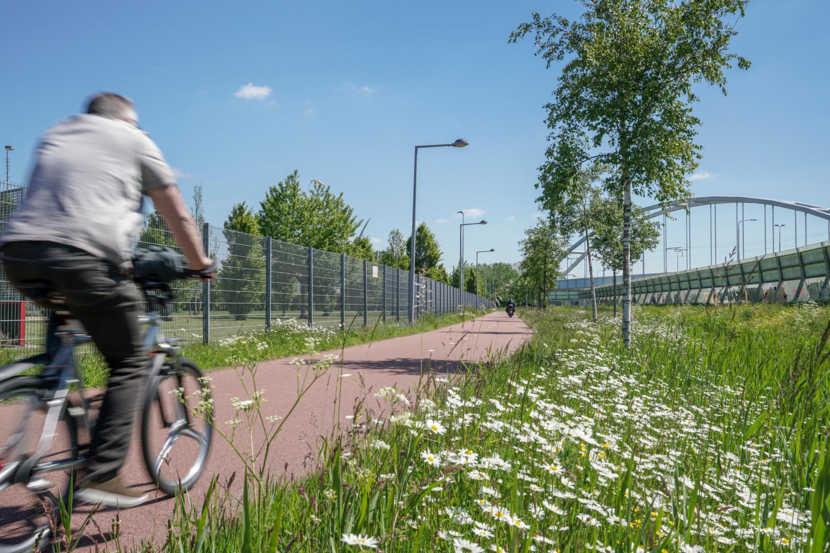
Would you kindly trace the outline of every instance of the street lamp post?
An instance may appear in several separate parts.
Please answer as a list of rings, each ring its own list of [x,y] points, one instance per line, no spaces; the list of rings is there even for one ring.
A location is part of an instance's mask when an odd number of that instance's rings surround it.
[[[743,219],[739,221],[738,226],[740,233],[740,239],[738,242],[739,244],[737,250],[737,260],[741,262],[742,254],[745,256],[745,229],[742,225],[746,222],[753,222],[758,220],[755,218],[750,218],[748,219]]]
[[[494,248],[489,250],[482,250],[476,252],[476,294],[475,305],[476,311],[478,308],[478,288],[479,268],[478,257],[480,253],[486,253],[495,252]]]
[[[463,275],[464,253],[463,249],[464,243],[464,236],[463,232],[464,230],[465,216],[463,210],[461,210],[456,213],[461,214],[462,218],[462,223],[459,228],[459,235],[460,239],[459,246],[459,289],[463,289]]]
[[[679,272],[679,258],[682,253],[682,252],[686,252],[686,248],[676,247],[672,247],[674,248],[668,248],[670,249],[676,253],[676,272]]]
[[[9,173],[10,165],[9,156],[10,152],[14,150],[13,146],[9,145],[5,145],[6,165],[6,182],[8,185],[9,179]]]
[[[449,147],[462,148],[468,145],[467,141],[463,139],[457,139],[455,142],[448,144],[425,145],[415,146],[413,187],[413,198],[411,246],[410,252],[411,256],[410,269],[409,298],[409,322],[414,323],[415,303],[415,271],[416,249],[416,217],[417,195],[417,172],[418,150],[422,148]]]
[[[486,225],[488,221],[484,220],[479,222],[471,223],[464,223],[464,215],[462,211],[458,211],[462,214],[462,223],[460,226],[460,250],[461,254],[460,258],[459,283],[459,288],[463,290],[464,288],[463,270],[464,266],[464,227],[474,225]]]
[[[781,249],[781,228],[787,226],[784,224],[775,224],[774,226],[778,228],[779,239],[778,246],[778,250],[780,253]]]

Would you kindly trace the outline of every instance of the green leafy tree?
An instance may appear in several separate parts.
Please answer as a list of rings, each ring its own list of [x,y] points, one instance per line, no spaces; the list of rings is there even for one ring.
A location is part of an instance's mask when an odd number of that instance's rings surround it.
[[[479,295],[491,297],[498,301],[506,300],[512,297],[510,293],[514,284],[520,277],[520,273],[513,264],[502,262],[488,264],[480,264],[479,269],[481,273],[479,280]],[[524,297],[524,290],[522,290],[522,297]],[[485,290],[485,281],[488,287]],[[513,301],[518,301],[515,296]]]
[[[218,287],[221,291],[221,298],[226,310],[238,320],[244,320],[253,309],[262,303],[265,265],[265,259],[256,218],[251,209],[243,202],[234,205],[228,218],[224,224],[223,232],[229,253],[223,261],[219,274]]]
[[[474,264],[469,263],[465,261],[464,264],[464,283],[463,290],[470,293],[475,293],[476,289],[476,282],[475,277],[476,273]],[[450,276],[450,283],[452,287],[460,288],[459,283],[460,276],[458,266],[455,266]]]
[[[361,222],[354,215],[353,208],[346,203],[342,193],[335,195],[329,187],[314,179],[308,192],[301,189],[298,172],[295,171],[266,192],[266,197],[260,204],[258,219],[259,229],[262,234],[282,241],[336,253],[347,252],[354,234]]]
[[[376,261],[376,253],[369,238],[364,236],[361,236],[354,239],[347,254],[355,258],[370,261]]]
[[[749,61],[729,52],[730,41],[737,33],[734,24],[738,16],[743,16],[747,0],[582,0],[586,10],[577,21],[554,15],[545,19],[535,12],[530,23],[521,24],[510,36],[511,43],[533,33],[538,54],[549,64],[565,62],[551,103],[547,105],[551,144],[547,152],[547,162],[540,169],[540,183],[544,195],[547,182],[561,182],[573,176],[580,164],[593,157],[610,166],[613,172],[606,184],[623,197],[623,298],[622,336],[626,347],[630,346],[631,298],[631,253],[630,248],[632,192],[664,202],[687,198],[690,190],[686,176],[696,168],[700,147],[694,141],[700,121],[692,114],[692,106],[698,99],[693,86],[702,82],[719,87],[726,94],[725,72],[736,59],[740,69],[748,69]],[[592,150],[582,148],[586,138]]]
[[[255,216],[249,207],[244,202],[234,205],[222,231],[228,246],[228,255],[222,262],[217,285],[225,309],[238,320],[244,319],[262,302],[265,267],[265,258]]]
[[[246,202],[236,203],[232,208],[232,211],[224,225],[225,229],[244,233],[252,235],[260,235],[259,228],[256,215],[253,212],[246,204]]]
[[[427,277],[432,279],[440,283],[449,284],[450,277],[446,270],[443,264],[439,264],[439,265],[435,267],[431,267],[427,272]]]
[[[593,323],[597,323],[597,303],[593,269],[593,260],[591,244],[591,233],[599,222],[596,211],[598,201],[602,194],[602,189],[597,184],[603,172],[601,164],[593,163],[588,168],[579,170],[565,180],[545,180],[545,194],[538,199],[549,212],[552,222],[564,236],[580,235],[584,241],[588,264]],[[554,172],[553,177],[565,176]]]
[[[540,304],[552,285],[560,274],[559,262],[564,256],[563,243],[562,239],[548,222],[540,219],[535,226],[525,231],[525,239],[519,242],[522,259],[520,263],[521,270],[531,289],[536,291],[540,298]]]
[[[532,296],[530,293],[530,283],[520,271],[518,271],[518,277],[511,281],[504,294],[505,301],[512,298],[517,305],[530,305],[532,302]]]
[[[387,239],[388,244],[387,248],[380,252],[378,258],[379,262],[391,267],[405,270],[409,268],[409,257],[407,254],[407,248],[402,233],[396,229],[390,232]]]
[[[612,271],[614,288],[616,288],[616,275],[624,267],[624,255],[622,239],[623,204],[619,198],[603,196],[595,200],[596,222],[594,226],[594,234],[593,238],[594,250],[601,264]],[[632,217],[630,254],[632,259],[640,259],[644,253],[657,247],[660,234],[660,226],[658,222],[650,220],[642,209],[636,206],[632,207]],[[614,305],[614,318],[617,313],[617,304],[615,300]]]
[[[192,200],[193,198],[193,204],[191,208],[191,214],[196,224],[198,229],[202,229],[205,222],[203,199],[203,184],[194,185]]]
[[[143,228],[139,235],[137,246],[140,248],[146,248],[150,246],[170,247],[179,249],[171,231],[169,229],[161,216],[157,211],[153,210],[154,211],[145,213]]]
[[[416,245],[415,268],[416,272],[423,275],[427,275],[430,269],[438,266],[441,261],[442,253],[439,245],[434,235],[425,223],[421,223],[416,230]],[[411,236],[406,242],[406,254],[411,257]]]

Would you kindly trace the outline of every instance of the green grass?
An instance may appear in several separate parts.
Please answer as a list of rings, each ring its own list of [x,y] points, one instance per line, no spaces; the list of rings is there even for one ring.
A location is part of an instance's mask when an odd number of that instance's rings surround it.
[[[816,306],[749,305],[728,308],[678,307],[636,308],[632,350],[626,352],[619,341],[619,321],[603,308],[599,325],[590,324],[588,311],[576,309],[521,310],[519,315],[535,329],[535,339],[511,358],[470,369],[452,382],[433,381],[407,401],[394,390],[380,390],[377,397],[389,407],[382,413],[355,412],[354,428],[342,442],[329,441],[322,452],[323,467],[298,483],[250,475],[240,499],[216,485],[205,498],[180,497],[163,551],[210,551],[351,552],[381,549],[385,552],[552,551],[560,552],[827,552],[830,520],[830,367],[830,309]]]

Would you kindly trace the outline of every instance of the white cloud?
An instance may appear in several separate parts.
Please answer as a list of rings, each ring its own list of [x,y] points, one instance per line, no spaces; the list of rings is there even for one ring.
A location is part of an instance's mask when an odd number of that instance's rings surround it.
[[[309,116],[314,114],[316,112],[316,108],[311,107],[304,110],[304,114]]]
[[[381,238],[373,237],[369,239],[372,244],[379,244],[383,242],[383,241]]]
[[[478,208],[469,208],[460,210],[464,213],[465,217],[482,217],[486,212],[485,210]],[[456,214],[455,217],[458,217],[458,214]]]
[[[714,177],[717,175],[704,171],[700,171],[702,172],[697,172],[691,175],[689,178],[690,181],[703,180],[709,179]]]
[[[515,221],[515,216],[510,216],[505,219],[505,221],[511,222],[509,221]]]
[[[448,223],[451,221],[447,219],[439,219],[434,222],[442,224]]]
[[[268,86],[261,86],[255,85],[250,81],[249,83],[240,87],[234,94],[235,97],[241,98],[247,100],[263,100],[269,97],[274,90]]]
[[[183,180],[192,179],[194,176],[190,173],[183,171],[176,167],[171,167],[171,169],[175,178],[178,180]]]
[[[378,88],[372,88],[368,86],[362,86],[352,82],[345,81],[341,83],[340,87],[334,89],[334,91],[347,91],[358,92],[368,94],[376,92]]]
[[[267,102],[266,106],[271,107],[273,107],[276,103],[276,102],[272,100],[272,101]]]
[[[539,210],[531,215],[531,218],[536,219],[543,219],[545,218],[545,214]]]

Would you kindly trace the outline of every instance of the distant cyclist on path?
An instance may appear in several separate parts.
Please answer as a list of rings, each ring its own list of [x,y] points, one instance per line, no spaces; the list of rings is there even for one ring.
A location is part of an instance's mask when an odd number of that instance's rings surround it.
[[[43,134],[37,151],[25,201],[14,214],[0,243],[6,276],[14,286],[27,281],[45,281],[65,298],[68,308],[83,325],[112,369],[94,435],[87,476],[75,495],[79,500],[126,508],[141,504],[147,497],[126,487],[119,476],[132,436],[133,421],[149,365],[147,354],[143,349],[139,323],[139,295],[129,281],[130,244],[142,226],[142,196],[148,195],[180,244],[192,270],[201,270],[213,265],[203,250],[200,235],[181,197],[172,171],[152,138],[139,128],[137,114],[131,100],[116,94],[106,93],[93,97],[86,112],[59,122]]]

